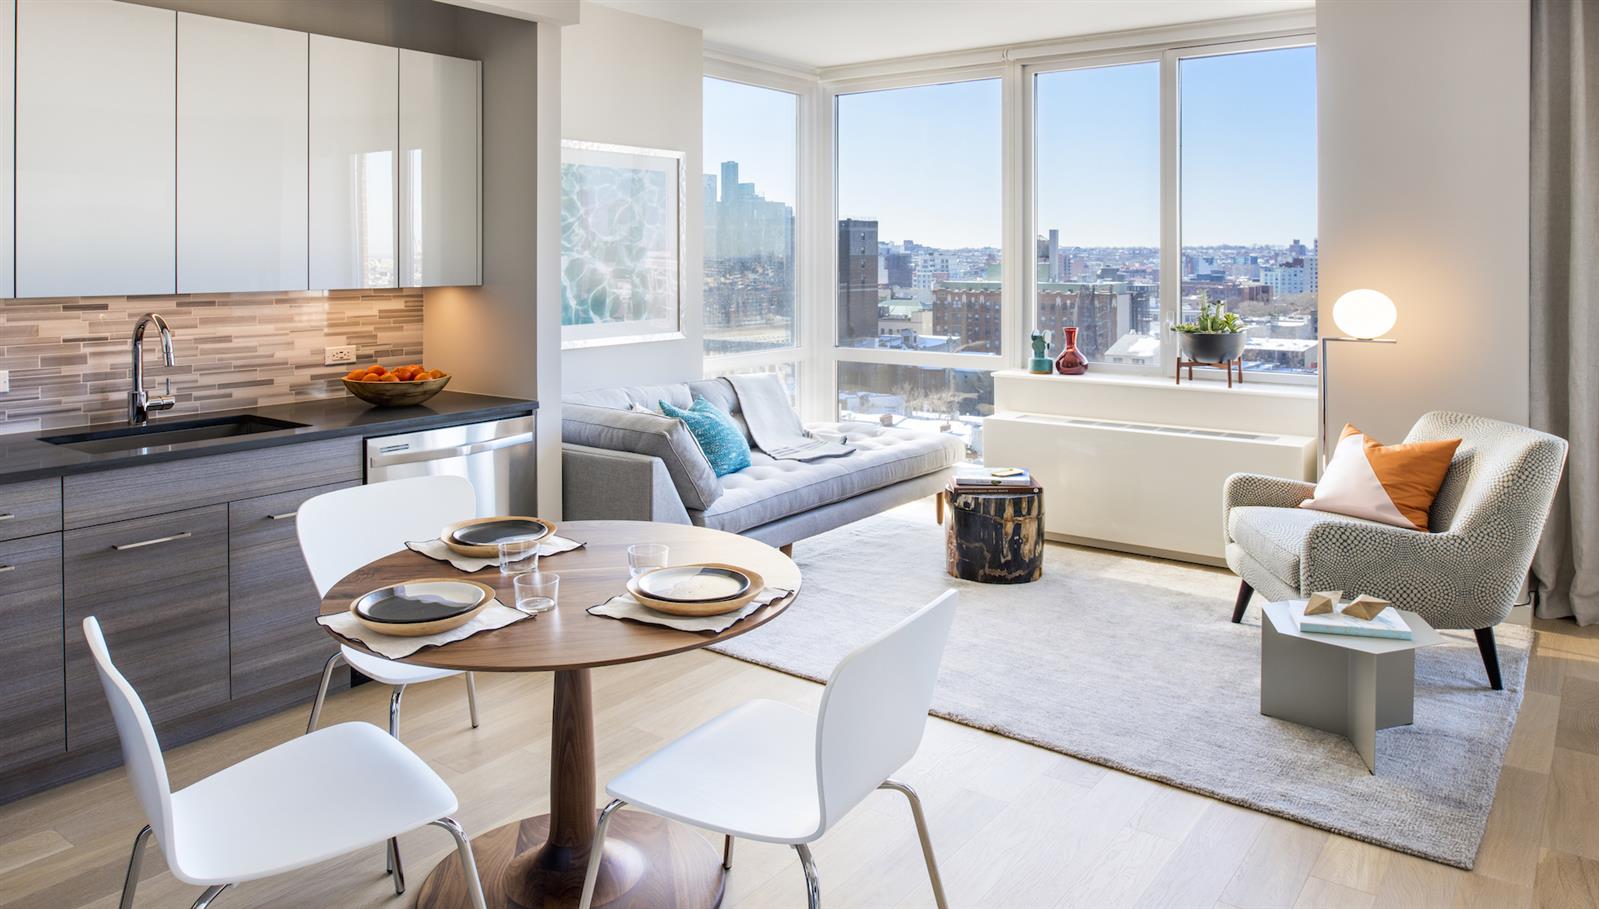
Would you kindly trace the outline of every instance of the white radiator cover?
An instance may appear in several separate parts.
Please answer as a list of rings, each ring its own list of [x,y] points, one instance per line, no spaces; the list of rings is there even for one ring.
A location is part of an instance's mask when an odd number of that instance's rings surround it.
[[[1001,408],[984,422],[983,456],[987,465],[1026,467],[1045,491],[1045,529],[1049,537],[1214,564],[1223,562],[1222,487],[1228,475],[1244,471],[1305,480],[1314,477],[1315,440],[1312,433],[1286,434],[1239,427],[1238,413],[1251,409],[1243,396],[1221,399],[1231,427],[1216,427],[1122,420],[1096,413],[1085,415],[1005,410],[1006,400],[1070,406],[1071,400],[1092,391],[1079,385],[1058,397],[1040,397],[1039,377],[996,373],[996,403]],[[1138,383],[1142,389],[1119,388],[1117,394],[1168,394],[1176,390]],[[1197,418],[1210,408],[1196,405],[1183,411]],[[1168,413],[1169,409],[1153,407],[1138,410]],[[1068,376],[1044,381],[1072,382]],[[1310,398],[1307,412],[1314,412],[1314,398]],[[1297,400],[1285,406],[1304,409]]]

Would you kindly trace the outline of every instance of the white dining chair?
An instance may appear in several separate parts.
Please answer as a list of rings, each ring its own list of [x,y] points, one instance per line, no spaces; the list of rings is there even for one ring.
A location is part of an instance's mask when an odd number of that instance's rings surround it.
[[[325,596],[332,586],[351,572],[383,556],[404,549],[406,542],[436,538],[445,525],[475,517],[476,497],[470,481],[459,476],[433,475],[347,488],[319,495],[304,502],[297,511],[296,527],[301,550],[319,594]],[[341,660],[375,681],[391,687],[388,729],[391,736],[399,737],[402,695],[408,686],[464,673],[395,662],[342,645],[326,661],[307,725],[308,734],[316,729],[334,670]],[[405,883],[396,842],[389,845],[388,869],[393,875],[396,894],[404,893]],[[464,672],[471,727],[479,726],[474,675]]]
[[[285,742],[172,793],[159,741],[138,693],[113,664],[97,618],[89,616],[81,624],[114,719],[128,776],[148,822],[135,837],[119,907],[132,909],[145,846],[153,833],[162,848],[173,876],[185,883],[207,887],[193,907],[203,909],[234,884],[295,870],[371,846],[426,825],[440,826],[454,837],[474,909],[486,909],[468,837],[451,815],[459,806],[455,795],[445,782],[402,743],[366,722],[340,724]]]
[[[920,799],[910,786],[890,777],[915,755],[922,738],[941,657],[955,613],[957,591],[950,590],[843,659],[831,674],[817,716],[778,701],[754,699],[694,729],[616,777],[605,790],[614,799],[600,813],[579,908],[591,909],[607,824],[618,809],[628,806],[725,835],[723,869],[730,869],[734,837],[793,846],[801,859],[811,909],[820,907],[820,883],[809,847],[874,790],[887,788],[903,793],[909,801],[938,908],[948,909]]]

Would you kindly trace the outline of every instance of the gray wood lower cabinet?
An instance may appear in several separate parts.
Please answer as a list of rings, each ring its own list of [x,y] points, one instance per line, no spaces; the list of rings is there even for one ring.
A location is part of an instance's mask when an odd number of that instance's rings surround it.
[[[64,696],[62,687],[63,639],[61,593],[61,533],[52,533],[0,543],[0,682],[0,773],[65,752]]]
[[[114,661],[140,694],[157,730],[165,723],[229,700],[228,505],[221,504],[67,531],[64,535],[67,742],[69,750],[87,749],[115,740],[115,730],[80,624],[89,615],[98,617]]]
[[[231,695],[234,699],[317,674],[337,645],[315,622],[321,601],[298,546],[295,513],[303,502],[323,493],[356,485],[353,481],[238,501],[229,504],[230,588]]]

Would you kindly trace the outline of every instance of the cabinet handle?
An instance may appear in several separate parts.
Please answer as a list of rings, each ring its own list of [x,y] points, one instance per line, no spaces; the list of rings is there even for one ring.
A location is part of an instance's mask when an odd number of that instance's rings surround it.
[[[114,544],[113,549],[120,551],[129,550],[188,538],[193,535],[189,532],[181,532],[172,535],[126,544]]]
[[[285,513],[269,515],[267,517],[271,520],[283,520],[295,518],[298,511]]]
[[[15,518],[15,513],[0,513],[0,521],[6,521],[11,520]]]
[[[11,565],[4,565],[0,567],[0,573],[5,573],[10,572],[15,570],[15,566]]]

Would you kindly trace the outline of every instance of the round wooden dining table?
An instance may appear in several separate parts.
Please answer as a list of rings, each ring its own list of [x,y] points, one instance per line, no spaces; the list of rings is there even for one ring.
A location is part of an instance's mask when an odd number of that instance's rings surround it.
[[[473,848],[488,906],[527,909],[578,905],[598,816],[591,669],[650,659],[702,648],[753,630],[780,615],[796,598],[802,578],[796,564],[777,549],[749,538],[696,526],[626,521],[575,521],[559,525],[558,535],[584,543],[583,548],[540,559],[540,570],[560,575],[559,603],[552,611],[442,646],[425,648],[401,661],[418,665],[481,672],[554,672],[549,784],[550,812],[499,827],[472,839]],[[768,586],[793,591],[718,633],[691,632],[588,614],[587,609],[625,591],[628,545],[660,542],[669,546],[671,564],[718,562],[747,568],[761,575]],[[620,811],[610,820],[594,901],[594,907],[654,909],[715,907],[720,903],[725,883],[720,854],[702,835],[683,825],[641,812]],[[492,568],[469,574],[407,549],[360,567],[333,586],[321,603],[323,615],[347,610],[354,599],[372,589],[417,578],[461,576],[492,586],[503,604],[514,603],[510,578]],[[427,876],[417,896],[419,909],[449,909],[469,905],[461,865],[454,851]],[[339,642],[366,651],[359,642],[333,634]]]

